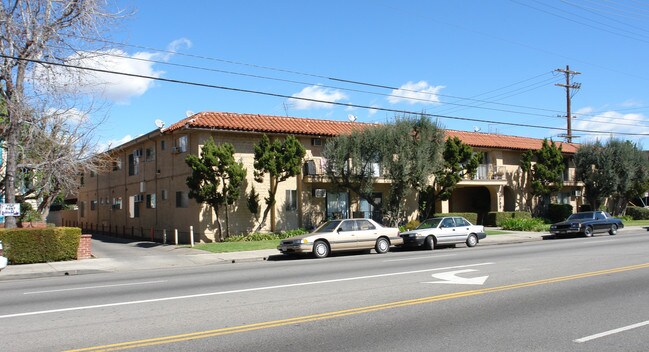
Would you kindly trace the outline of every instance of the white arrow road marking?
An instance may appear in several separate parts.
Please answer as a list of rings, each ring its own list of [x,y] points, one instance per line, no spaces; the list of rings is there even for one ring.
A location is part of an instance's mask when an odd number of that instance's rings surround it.
[[[465,278],[456,276],[456,274],[477,271],[473,269],[466,269],[462,270],[459,270],[434,274],[431,276],[442,281],[424,282],[425,283],[432,283],[455,284],[479,285],[483,285],[486,280],[489,276],[485,276],[470,278]]]

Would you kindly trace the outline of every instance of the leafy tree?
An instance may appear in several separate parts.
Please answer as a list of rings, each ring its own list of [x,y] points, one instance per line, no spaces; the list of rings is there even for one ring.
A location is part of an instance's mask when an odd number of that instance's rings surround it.
[[[43,100],[47,100],[50,109],[59,106],[70,109],[70,101],[79,85],[69,81],[67,87],[53,85],[47,78],[62,77],[70,77],[73,70],[63,73],[60,66],[41,64],[35,64],[33,60],[45,60],[56,63],[72,63],[90,55],[99,56],[97,45],[119,16],[110,12],[110,6],[107,2],[98,0],[5,0],[0,7],[0,52],[3,56],[0,60],[0,99],[4,105],[0,120],[0,137],[4,140],[5,158],[4,179],[5,201],[9,203],[16,203],[17,180],[20,168],[18,164],[21,151],[24,150],[25,125],[33,122],[34,115],[31,111],[34,106],[44,106]],[[16,218],[8,216],[5,221],[5,227],[16,227]],[[75,75],[79,75],[79,71],[74,71]],[[58,68],[58,76],[54,71]]]
[[[254,170],[255,181],[259,183],[263,182],[266,174],[268,174],[270,179],[270,186],[268,192],[268,197],[265,198],[266,207],[261,221],[255,230],[256,233],[262,229],[265,223],[269,212],[276,202],[276,195],[278,184],[301,173],[302,164],[306,151],[298,139],[293,136],[289,136],[282,141],[278,140],[271,141],[265,133],[259,142],[254,147]]]
[[[258,214],[260,205],[259,202],[259,195],[256,191],[254,187],[254,185],[252,185],[251,190],[248,195],[247,198],[247,205],[248,209],[252,214],[256,216]]]
[[[444,146],[443,157],[443,166],[434,173],[434,179],[432,184],[424,188],[419,197],[420,207],[420,217],[424,219],[433,215],[435,211],[435,205],[438,200],[449,200],[457,184],[467,176],[472,177],[474,176],[483,157],[483,153],[474,153],[472,147],[464,143],[457,137],[452,138],[447,138]]]
[[[348,135],[342,135],[327,141],[324,151],[327,162],[326,172],[336,186],[350,190],[373,206],[378,207],[372,196],[374,184],[380,176],[388,180],[390,189],[387,200],[382,209],[389,223],[396,224],[401,220],[405,197],[411,192],[421,190],[440,163],[443,133],[427,116],[398,116],[393,124],[366,126]]]
[[[530,194],[535,197],[542,197],[543,200],[547,199],[551,194],[557,192],[563,188],[563,175],[565,168],[564,160],[561,146],[557,146],[553,141],[544,139],[541,148],[537,150],[529,150],[524,153],[521,158],[521,168],[525,174],[525,177],[530,184]],[[549,203],[544,200],[543,204],[548,205]],[[537,162],[532,164],[533,160]],[[530,207],[529,200],[528,207]]]
[[[581,146],[575,157],[577,165],[577,175],[584,183],[586,187],[586,198],[596,209],[600,207],[604,198],[611,197],[611,206],[613,215],[623,214],[629,201],[648,189],[649,181],[649,162],[644,152],[631,142],[614,139],[603,145],[598,142]]]
[[[205,143],[199,156],[193,155],[188,155],[185,160],[192,171],[191,175],[187,177],[186,183],[189,188],[189,197],[194,199],[199,203],[206,203],[212,207],[216,215],[216,223],[220,241],[224,240],[221,222],[219,218],[219,210],[221,206],[225,206],[226,224],[226,236],[229,237],[229,226],[228,205],[232,205],[239,197],[242,183],[246,175],[246,170],[241,162],[237,162],[234,157],[234,147],[227,142],[217,146],[211,137]]]
[[[585,191],[585,197],[593,209],[599,209],[604,199],[614,193],[618,182],[616,174],[611,166],[610,154],[608,149],[602,145],[599,140],[593,143],[582,144],[575,154],[576,177],[584,183]]]

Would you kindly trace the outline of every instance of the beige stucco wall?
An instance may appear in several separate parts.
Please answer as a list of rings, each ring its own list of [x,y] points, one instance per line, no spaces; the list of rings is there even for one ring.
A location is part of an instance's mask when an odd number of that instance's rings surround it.
[[[182,129],[168,135],[154,131],[111,151],[117,160],[121,161],[121,169],[107,171],[99,175],[84,175],[85,183],[79,193],[79,224],[84,228],[109,232],[120,235],[131,235],[161,239],[164,230],[167,234],[167,240],[173,238],[174,229],[178,231],[181,242],[188,243],[191,226],[196,241],[209,242],[219,239],[215,225],[216,215],[212,209],[191,199],[187,200],[187,207],[176,207],[176,192],[188,193],[185,181],[191,172],[184,160],[189,153],[198,154],[201,146],[210,136],[218,143],[231,143],[236,151],[235,158],[242,162],[248,172],[240,198],[230,209],[229,223],[230,233],[234,235],[251,232],[261,219],[270,184],[267,174],[262,183],[254,182],[254,146],[262,136],[257,133]],[[487,195],[489,211],[525,210],[525,185],[521,183],[522,173],[519,164],[522,151],[496,150],[483,149],[488,165],[485,179],[462,180],[458,186],[458,194],[449,201],[439,202],[437,209],[442,212],[457,211],[471,207],[475,195]],[[279,231],[316,226],[326,219],[326,198],[315,197],[314,189],[323,189],[327,192],[337,192],[325,177],[300,176],[279,183],[276,197],[276,204],[264,224],[263,231]],[[307,150],[305,160],[314,160],[318,174],[322,175],[322,145],[312,145],[312,136],[302,136],[297,138]],[[260,198],[260,212],[256,216],[248,212],[246,198],[253,185]],[[407,221],[418,217],[416,195],[413,191],[404,201]],[[134,175],[129,175],[128,155],[136,150],[142,150],[138,173]],[[133,204],[139,209],[139,217],[130,217],[129,198],[141,194],[144,201]],[[349,210],[351,215],[360,210],[360,200],[357,195],[349,193]],[[297,195],[297,210],[287,209],[286,192],[295,190]],[[383,194],[383,201],[387,202],[389,185],[382,180],[375,185],[375,191]],[[182,135],[187,137],[188,152],[177,152],[173,149]],[[146,195],[156,195],[155,208],[146,208]],[[564,192],[571,192],[581,186],[573,181],[564,187]],[[568,197],[575,210],[580,205],[581,197]],[[122,198],[122,209],[113,209],[113,199]],[[225,230],[225,208],[221,208],[218,215]],[[146,149],[152,150],[154,157],[147,159]],[[97,201],[95,210],[91,210],[90,202]],[[286,136],[268,136],[272,138],[283,138]],[[574,168],[567,174],[574,175]]]

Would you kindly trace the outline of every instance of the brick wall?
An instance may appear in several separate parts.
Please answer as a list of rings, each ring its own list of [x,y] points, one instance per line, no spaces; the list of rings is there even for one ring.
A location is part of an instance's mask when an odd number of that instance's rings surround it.
[[[88,259],[92,257],[92,250],[91,241],[92,235],[88,234],[82,234],[80,240],[80,242],[77,253],[77,260],[84,259]]]

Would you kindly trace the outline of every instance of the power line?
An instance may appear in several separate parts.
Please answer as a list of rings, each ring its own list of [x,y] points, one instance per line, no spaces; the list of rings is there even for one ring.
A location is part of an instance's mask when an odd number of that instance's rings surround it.
[[[140,45],[121,43],[102,39],[85,37],[73,35],[68,35],[72,37],[87,40],[91,40],[119,46],[124,46],[163,53],[207,60],[255,68],[312,77],[341,82],[372,87],[424,94],[420,91],[393,87],[388,85],[371,83],[327,76],[273,67],[211,57],[207,56],[181,53],[175,51],[149,47]],[[558,116],[552,115],[535,114],[525,112],[482,107],[487,104],[491,104],[556,113],[561,113],[557,110],[501,103],[470,98],[458,97],[436,93],[437,96],[463,100],[472,100],[482,104],[470,105],[448,102],[438,102],[442,104],[452,105],[465,108],[472,108],[534,116],[555,118]],[[105,54],[128,59],[152,62],[167,65],[191,68],[262,79],[274,80],[289,83],[311,85],[317,85],[312,83],[236,72],[208,68],[197,66],[171,63],[147,59],[104,53]],[[322,87],[381,96],[395,96],[395,95],[327,85],[317,84]],[[541,87],[541,86],[518,92],[517,91],[526,87],[514,90],[500,100],[527,92]],[[542,74],[495,90],[500,90],[530,80],[543,76],[548,73]],[[427,102],[435,102],[431,100],[413,97],[396,96],[406,99]],[[438,113],[445,113],[464,110],[456,108],[449,108]],[[580,114],[580,116],[600,117],[600,115],[592,114]],[[492,99],[509,93],[504,93],[491,97]],[[486,92],[478,95],[478,96],[490,93]]]
[[[178,84],[217,89],[229,91],[275,97],[287,99],[291,99],[349,107],[368,109],[410,115],[421,115],[429,117],[440,118],[463,121],[479,122],[529,128],[555,130],[562,130],[564,129],[551,126],[531,125],[519,123],[505,122],[474,118],[433,114],[406,110],[385,108],[356,104],[335,102],[309,98],[290,96],[283,94],[240,88],[230,87],[218,85],[165,78],[102,69],[41,60],[35,59],[20,58],[8,55],[0,54],[2,58],[29,62],[44,65],[49,65],[69,68],[124,76]],[[610,131],[587,130],[581,130],[575,129],[574,131],[586,133],[605,134],[610,134]],[[617,132],[614,134],[632,136],[649,136],[649,132],[645,134],[635,133]]]

